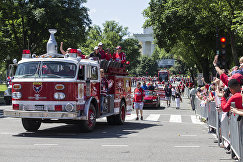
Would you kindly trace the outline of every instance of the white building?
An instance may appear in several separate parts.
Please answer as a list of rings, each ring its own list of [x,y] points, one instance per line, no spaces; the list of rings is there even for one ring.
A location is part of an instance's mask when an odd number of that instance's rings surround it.
[[[152,27],[148,27],[150,28],[146,28],[143,30],[143,34],[133,34],[134,38],[138,40],[142,47],[141,53],[143,54],[141,55],[152,56],[152,54],[154,50],[155,46],[153,42],[154,40],[153,34],[153,30]]]

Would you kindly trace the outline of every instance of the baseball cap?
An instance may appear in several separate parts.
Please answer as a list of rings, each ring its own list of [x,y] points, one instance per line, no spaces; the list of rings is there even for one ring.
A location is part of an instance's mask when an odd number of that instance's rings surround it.
[[[98,45],[98,46],[102,46],[103,44],[101,41]]]
[[[116,49],[122,49],[121,46],[117,46]]]
[[[81,49],[77,49],[78,53],[81,53],[82,52]]]
[[[240,74],[240,73],[236,73],[230,77],[229,80],[229,81],[233,79],[235,79],[239,82],[238,83],[242,84],[243,79],[243,75]],[[229,84],[229,83],[228,82],[228,84]]]
[[[98,48],[98,46],[96,46],[95,45],[94,50],[97,50]]]

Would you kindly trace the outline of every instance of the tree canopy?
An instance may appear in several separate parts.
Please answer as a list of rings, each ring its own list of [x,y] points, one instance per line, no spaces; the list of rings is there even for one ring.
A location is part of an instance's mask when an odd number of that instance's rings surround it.
[[[88,9],[82,5],[87,1],[85,0],[43,0],[45,1],[33,0],[29,1],[23,0],[10,0],[8,1],[1,1],[0,8],[0,28],[1,26],[0,34],[1,38],[0,39],[0,60],[5,59],[8,55],[12,58],[20,58],[22,50],[25,49],[30,49],[32,53],[42,54],[46,52],[46,44],[48,40],[49,36],[48,29],[54,28],[59,30],[56,34],[57,43],[63,41],[65,46],[76,46],[85,40],[86,31],[90,25],[91,21],[88,15]]]
[[[181,56],[182,60],[189,65],[195,64],[198,70],[203,72],[206,80],[209,81],[209,72],[211,68],[210,66],[216,50],[215,48],[216,40],[215,34],[218,32],[220,36],[225,35],[227,40],[227,58],[229,62],[233,62],[234,64],[238,64],[238,54],[241,50],[237,43],[238,42],[242,42],[242,38],[238,38],[238,33],[235,32],[232,25],[236,11],[242,11],[243,7],[243,2],[239,0],[233,1],[223,0],[215,0],[211,1],[203,0],[151,0],[148,8],[144,10],[144,15],[147,19],[144,25],[145,27],[152,26],[154,31],[157,45],[161,48],[164,48],[167,52],[176,51],[175,53]],[[236,27],[240,29],[240,26]]]

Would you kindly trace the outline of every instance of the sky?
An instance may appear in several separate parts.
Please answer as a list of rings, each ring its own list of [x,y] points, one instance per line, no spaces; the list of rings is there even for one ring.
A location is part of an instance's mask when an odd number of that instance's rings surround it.
[[[142,27],[145,20],[142,14],[143,10],[147,8],[149,5],[150,0],[87,0],[87,3],[83,4],[88,8],[89,8],[89,15],[92,21],[92,25],[98,25],[101,27],[104,22],[114,20],[124,27],[128,27],[128,32],[129,30],[130,34],[143,33],[143,29]]]

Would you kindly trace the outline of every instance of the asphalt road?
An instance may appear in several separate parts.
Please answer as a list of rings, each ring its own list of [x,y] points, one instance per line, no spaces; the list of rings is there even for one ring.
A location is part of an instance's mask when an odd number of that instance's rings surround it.
[[[203,162],[232,161],[230,155],[226,154],[224,149],[218,147],[214,140],[214,136],[208,132],[207,125],[195,118],[194,112],[190,109],[189,100],[184,97],[179,110],[175,109],[174,103],[169,107],[157,109],[147,107],[144,111],[144,120],[135,121],[135,111],[129,116],[127,116],[127,121],[124,125],[118,126],[111,126],[106,124],[105,119],[99,119],[96,127],[94,131],[90,133],[80,133],[77,126],[73,125],[59,124],[42,124],[40,130],[35,133],[26,132],[22,126],[20,119],[8,118],[0,118],[0,161],[28,162],[29,161],[35,162],[40,161],[50,162],[57,161],[74,162],[79,161],[86,162],[108,162],[112,161],[142,162],[176,162],[181,161],[185,162],[198,161]],[[11,108],[8,106],[0,106],[0,109],[6,109]],[[162,101],[161,106],[166,105]]]

